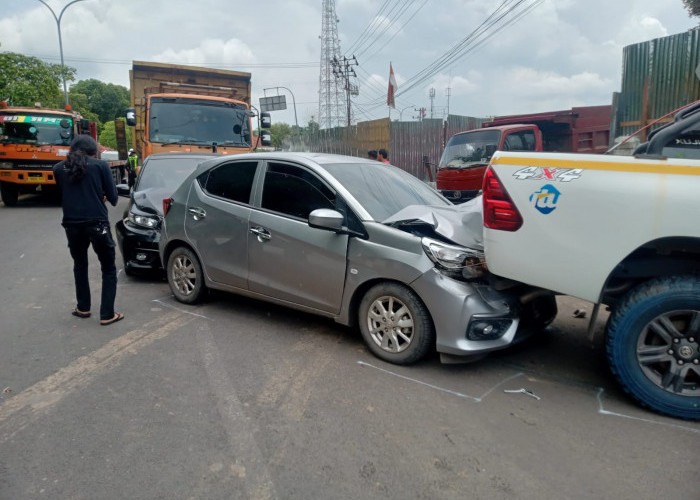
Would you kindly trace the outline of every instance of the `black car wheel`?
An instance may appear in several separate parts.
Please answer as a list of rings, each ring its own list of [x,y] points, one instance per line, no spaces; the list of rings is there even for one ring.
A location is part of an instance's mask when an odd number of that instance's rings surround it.
[[[178,247],[169,255],[167,266],[167,276],[170,287],[177,300],[184,303],[192,304],[201,300],[206,292],[206,288],[203,281],[203,274],[201,266],[196,256],[190,249],[183,247]]]
[[[416,362],[425,356],[434,345],[435,341],[434,327],[426,307],[417,295],[407,287],[396,283],[384,283],[372,287],[364,296],[359,308],[359,322],[362,335],[369,349],[378,357],[386,361],[397,364],[408,364]]]
[[[700,279],[696,276],[678,276],[653,280],[638,286],[627,295],[614,312],[609,321],[607,344],[607,352],[611,368],[625,390],[643,405],[664,414],[694,420],[700,419]]]

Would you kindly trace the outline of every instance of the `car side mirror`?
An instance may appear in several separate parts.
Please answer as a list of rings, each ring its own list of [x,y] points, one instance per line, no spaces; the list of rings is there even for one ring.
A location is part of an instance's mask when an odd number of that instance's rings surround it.
[[[308,223],[309,227],[339,232],[343,231],[344,216],[339,211],[328,209],[316,209],[309,214]]]
[[[133,108],[128,108],[125,113],[126,119],[126,124],[129,126],[136,126],[136,118],[135,109]]]

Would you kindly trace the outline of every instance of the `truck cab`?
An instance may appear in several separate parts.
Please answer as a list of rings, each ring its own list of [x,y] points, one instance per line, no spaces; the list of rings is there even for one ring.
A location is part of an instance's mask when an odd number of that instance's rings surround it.
[[[482,187],[484,174],[491,158],[496,151],[542,151],[542,135],[537,125],[527,124],[513,124],[468,131],[456,134],[449,139],[437,167],[436,186],[441,193],[456,204],[469,200],[478,194]]]

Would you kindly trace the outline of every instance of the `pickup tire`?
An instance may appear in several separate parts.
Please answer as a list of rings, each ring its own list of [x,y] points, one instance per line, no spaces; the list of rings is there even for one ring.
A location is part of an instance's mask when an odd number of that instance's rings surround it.
[[[624,390],[645,406],[661,413],[690,420],[700,420],[700,276],[675,276],[651,280],[634,288],[622,300],[610,318],[606,343],[608,360],[611,368]]]

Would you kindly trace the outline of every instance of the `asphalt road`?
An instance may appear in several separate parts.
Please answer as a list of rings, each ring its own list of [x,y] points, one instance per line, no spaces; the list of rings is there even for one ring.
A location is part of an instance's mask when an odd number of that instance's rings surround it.
[[[607,369],[602,344],[603,317],[592,344],[586,336],[587,319],[573,318],[574,309],[591,310],[590,304],[561,296],[559,317],[544,337],[469,365],[440,365],[437,355],[413,367],[398,367],[378,360],[365,349],[359,334],[325,319],[230,295],[217,294],[201,306],[185,306],[173,300],[166,282],[119,277],[117,309],[126,315],[125,321],[101,327],[96,316],[82,320],[69,315],[75,303],[70,259],[60,223],[60,208],[35,197],[23,197],[16,208],[0,207],[0,246],[3,268],[0,291],[0,500],[51,499],[91,500],[132,499],[518,499],[700,499],[698,483],[700,424],[663,417],[641,408],[621,392]],[[94,254],[90,260],[95,312],[99,302],[99,266]],[[124,203],[110,212],[117,221]],[[507,391],[524,388],[534,395]]]

